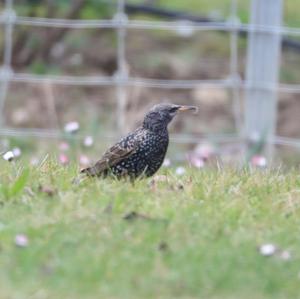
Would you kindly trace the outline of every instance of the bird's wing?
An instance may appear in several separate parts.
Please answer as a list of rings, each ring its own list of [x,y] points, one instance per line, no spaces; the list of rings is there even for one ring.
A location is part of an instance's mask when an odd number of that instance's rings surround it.
[[[81,173],[84,173],[90,176],[95,176],[99,175],[104,171],[110,168],[118,163],[124,159],[129,157],[134,153],[138,146],[140,141],[139,142],[138,138],[135,139],[131,139],[129,135],[116,144],[114,145],[105,152],[102,157],[94,166],[81,170]]]

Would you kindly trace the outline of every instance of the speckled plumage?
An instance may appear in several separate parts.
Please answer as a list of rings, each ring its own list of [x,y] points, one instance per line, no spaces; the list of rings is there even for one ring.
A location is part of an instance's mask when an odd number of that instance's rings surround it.
[[[156,173],[162,164],[168,147],[169,142],[168,125],[179,110],[195,110],[195,107],[169,104],[160,104],[153,107],[145,116],[142,126],[137,129],[123,138],[117,143],[106,151],[100,160],[93,166],[82,170],[81,173],[85,173],[89,176],[103,176],[112,175],[118,178],[127,177],[134,179],[143,175],[149,177]]]

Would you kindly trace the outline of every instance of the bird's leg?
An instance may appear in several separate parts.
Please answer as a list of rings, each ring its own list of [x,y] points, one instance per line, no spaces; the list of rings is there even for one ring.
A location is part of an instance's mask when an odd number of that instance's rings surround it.
[[[135,179],[132,175],[131,177],[130,175],[129,180],[133,188],[135,185]]]
[[[142,179],[146,177],[147,177],[146,172],[148,168],[148,165],[146,165],[144,169],[141,174],[140,176],[139,174],[139,178]]]

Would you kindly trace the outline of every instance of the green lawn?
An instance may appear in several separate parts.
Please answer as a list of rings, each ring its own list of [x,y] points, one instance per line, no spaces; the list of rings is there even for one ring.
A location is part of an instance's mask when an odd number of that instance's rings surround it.
[[[151,183],[150,179],[136,182],[134,186],[128,182],[108,180],[92,180],[75,187],[70,182],[77,171],[74,166],[65,168],[48,161],[39,167],[29,169],[29,173],[20,170],[20,165],[13,165],[3,161],[1,167],[0,250],[0,299],[41,298],[214,298],[283,298],[299,298],[300,244],[300,214],[298,209],[300,200],[300,177],[297,171],[291,171],[285,174],[277,171],[192,170],[181,176],[177,176],[172,169],[161,170],[160,174],[165,173],[168,181]],[[279,253],[269,257],[262,256],[257,249],[264,243],[273,243],[281,250],[288,250],[292,256],[289,261],[281,259]],[[15,237],[19,234],[26,234],[29,244],[23,248],[15,245]],[[50,195],[42,191],[53,191]]]
[[[155,3],[160,7],[189,12],[197,15],[213,14],[217,14],[221,17],[228,17],[231,12],[231,6],[233,1],[236,1],[237,7],[238,16],[240,17],[242,22],[249,22],[249,13],[251,5],[251,0],[241,0],[243,1],[235,0],[184,0],[186,1],[178,0],[156,0]],[[299,27],[300,25],[299,13],[300,7],[300,2],[296,0],[283,0],[283,13],[284,23],[289,26]],[[135,3],[144,3],[144,0],[131,0],[128,2]]]

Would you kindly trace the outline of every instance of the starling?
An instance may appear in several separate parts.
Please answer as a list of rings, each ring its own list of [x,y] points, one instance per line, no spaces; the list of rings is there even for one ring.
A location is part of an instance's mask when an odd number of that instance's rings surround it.
[[[117,143],[107,150],[99,161],[93,166],[80,171],[89,176],[100,176],[104,177],[112,175],[118,178],[127,177],[134,179],[143,176],[149,177],[156,173],[162,164],[168,147],[169,142],[168,125],[177,113],[181,111],[188,111],[190,110],[197,111],[197,107],[171,104],[157,104],[145,116],[142,125],[134,131],[123,138]]]

